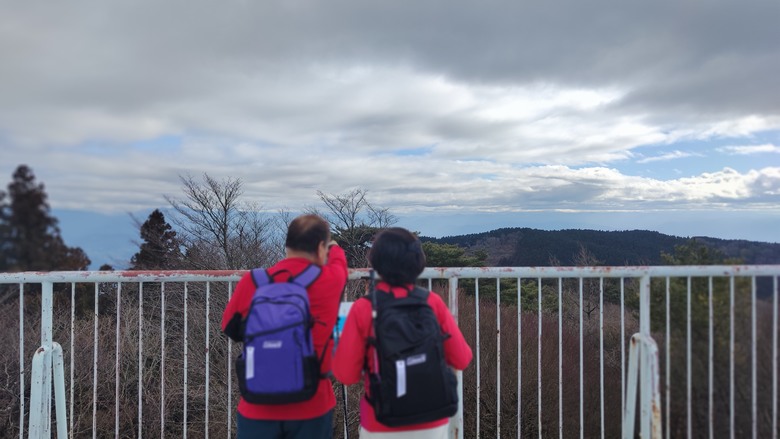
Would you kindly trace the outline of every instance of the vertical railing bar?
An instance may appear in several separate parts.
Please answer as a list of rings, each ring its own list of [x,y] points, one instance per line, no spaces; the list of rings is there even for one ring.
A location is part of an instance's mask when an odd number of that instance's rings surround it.
[[[51,430],[52,395],[53,361],[53,308],[54,302],[52,281],[43,281],[41,295],[41,346],[45,348],[43,379],[43,392],[41,396],[43,401],[43,408],[46,412],[41,415],[45,417],[42,427],[42,437],[49,437]],[[31,409],[34,408],[31,402]]]
[[[227,369],[228,374],[227,385],[227,390],[228,410],[226,410],[227,414],[227,438],[230,439],[232,436],[232,418],[233,414],[232,405],[232,367],[228,366]],[[228,356],[227,361],[229,364],[232,360],[232,340],[226,336],[228,345]],[[228,282],[228,301],[233,293],[232,282]]]
[[[522,352],[522,277],[517,277],[517,300],[518,304],[517,311],[517,363],[517,380],[518,384],[517,391],[517,439],[521,439],[522,435]]]
[[[625,383],[625,319],[624,315],[625,313],[624,290],[624,278],[620,276],[620,344],[621,366],[621,420],[625,413],[625,390],[626,392]],[[624,422],[621,422],[621,437],[625,437],[625,429]]]
[[[98,335],[99,325],[98,321],[99,313],[99,283],[95,282],[94,309],[94,329],[93,352],[93,403],[92,426],[93,439],[97,437],[96,425],[97,407],[97,376],[98,354]]]
[[[631,338],[629,342],[628,376],[627,391],[627,404],[626,411],[623,416],[623,421],[625,434],[622,438],[627,439],[635,437],[636,405],[636,398],[638,391],[637,378],[638,380],[638,346],[641,341],[641,333],[635,334]]]
[[[161,298],[161,351],[160,374],[160,437],[165,438],[165,407],[166,403],[165,394],[165,380],[166,376],[165,369],[165,346],[166,332],[165,328],[166,314],[165,291],[165,282],[161,282],[161,292],[160,290]]]
[[[582,320],[582,298],[583,280],[581,275],[579,278],[579,300],[580,338],[580,365],[579,363],[580,371],[580,438],[585,438],[585,409],[583,406],[583,402],[585,399],[585,395],[583,385],[583,370],[582,366],[583,356],[582,333],[583,329]]]
[[[71,313],[70,336],[70,360],[69,377],[70,381],[69,398],[69,410],[70,416],[68,421],[69,423],[69,436],[74,437],[74,359],[74,349],[75,345],[74,341],[75,331],[75,281],[71,285]]]
[[[665,421],[666,433],[665,437],[670,438],[670,417],[671,395],[671,349],[670,326],[670,278],[668,275],[665,279],[666,307],[666,327],[665,342],[666,348],[665,363],[665,374],[666,412]]]
[[[209,433],[209,410],[210,388],[209,384],[210,382],[210,282],[206,282],[206,339],[205,362],[205,434],[205,438],[208,439]]]
[[[559,343],[558,352],[558,382],[559,390],[558,394],[559,400],[559,424],[558,428],[559,432],[559,439],[563,439],[563,364],[562,359],[563,355],[562,342],[563,344],[562,316],[563,312],[562,305],[562,277],[558,277],[558,345]]]
[[[19,399],[20,403],[19,426],[19,435],[20,439],[24,439],[25,402],[25,384],[24,337],[24,283],[20,282],[19,285],[19,345],[20,395]]]
[[[537,342],[537,389],[538,433],[538,437],[541,439],[542,435],[542,357],[542,282],[542,278],[538,276],[537,281],[538,287],[537,300],[538,304],[537,311],[537,331],[538,335]]]
[[[68,438],[68,427],[66,423],[67,412],[65,396],[65,385],[64,360],[63,351],[61,345],[55,342],[53,344],[52,361],[54,394],[56,413],[56,426],[58,438]]]
[[[692,379],[691,375],[692,371],[692,364],[691,357],[692,353],[691,332],[691,278],[690,274],[687,278],[687,292],[686,315],[686,347],[687,351],[686,356],[686,403],[687,425],[687,438],[692,438],[692,408],[691,404],[692,394]]]
[[[756,275],[751,276],[751,366],[752,372],[751,385],[752,389],[751,398],[751,414],[752,438],[757,439],[757,345],[757,328],[756,320],[757,292]]]
[[[475,297],[476,333],[476,437],[480,438],[480,382],[481,378],[480,373],[480,325],[479,292],[479,278],[475,278]]]
[[[778,295],[780,291],[778,291],[778,276],[773,276],[773,305],[772,358],[772,438],[777,439],[777,410],[778,382],[777,378],[778,360],[778,348],[777,344],[778,326]]]
[[[457,380],[457,384],[458,406],[456,414],[451,418],[449,428],[449,437],[462,437],[464,429],[463,412],[463,371],[456,372]],[[448,287],[448,301],[450,312],[453,316],[456,324],[458,324],[460,314],[459,310],[458,277],[450,277],[447,279]],[[345,419],[344,425],[345,431],[345,437],[347,437],[347,424]],[[342,386],[342,388],[346,396],[346,386]],[[428,284],[432,287],[432,282]]]
[[[709,425],[708,429],[709,433],[708,437],[711,439],[714,437],[714,355],[714,326],[713,321],[714,317],[713,302],[713,277],[709,275],[708,282],[708,308],[709,332],[708,367],[708,417]]]
[[[143,335],[143,282],[139,282],[139,292],[138,315],[138,383],[138,438],[142,439],[142,430],[143,396]]]
[[[605,435],[604,404],[604,327],[603,299],[604,293],[604,278],[600,276],[599,293],[599,323],[600,333],[599,337],[600,353],[600,358],[599,362],[600,368],[600,411],[601,433],[601,438],[604,439]]]
[[[583,343],[583,279],[581,275],[579,278],[579,376],[580,418],[580,438],[584,439],[584,371],[583,364],[584,360]]]
[[[183,439],[187,438],[188,407],[187,403],[188,385],[188,282],[184,281],[183,317],[184,335],[183,358],[183,435]]]
[[[730,329],[729,350],[730,354],[730,369],[729,373],[730,377],[729,410],[730,438],[734,439],[735,435],[734,416],[735,409],[734,406],[734,304],[734,283],[735,279],[731,275],[729,290],[730,315],[729,319]]]
[[[500,278],[496,278],[496,288],[497,292],[496,305],[496,326],[497,324],[496,333],[497,348],[496,355],[497,375],[496,382],[497,386],[496,401],[497,410],[496,423],[496,437],[500,439],[501,431],[501,403],[500,399],[501,393],[501,317],[500,299],[501,293],[500,282]]]
[[[652,377],[651,362],[652,355],[646,340],[651,338],[652,325],[650,320],[651,316],[651,302],[650,298],[652,285],[650,276],[647,273],[640,278],[640,334],[638,355],[639,365],[640,399],[640,417],[641,433],[642,437],[650,438],[653,417],[652,402],[652,395],[651,391],[653,379]]]
[[[116,310],[116,334],[115,357],[115,438],[119,439],[119,416],[120,404],[119,400],[120,378],[120,353],[121,345],[120,341],[121,321],[121,296],[122,282],[117,283]]]

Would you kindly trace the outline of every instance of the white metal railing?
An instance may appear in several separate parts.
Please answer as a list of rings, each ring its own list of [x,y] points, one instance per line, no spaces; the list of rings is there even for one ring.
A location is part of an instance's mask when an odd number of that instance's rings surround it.
[[[778,284],[780,265],[764,266],[544,267],[427,268],[420,278],[444,295],[475,353],[474,364],[458,376],[462,407],[450,424],[451,437],[617,437],[631,437],[627,394],[625,350],[634,331],[640,346],[660,345],[661,363],[639,361],[639,383],[661,384],[662,427],[641,408],[641,424],[668,437],[713,435],[721,427],[733,437],[777,437],[778,313]],[[224,304],[243,271],[117,272],[0,273],[0,324],[13,329],[12,306],[18,306],[18,366],[6,356],[4,370],[18,370],[18,396],[13,419],[0,419],[24,437],[27,411],[43,411],[45,430],[50,431],[52,383],[41,383],[46,408],[33,407],[26,387],[31,369],[26,366],[39,331],[43,350],[56,351],[55,340],[61,343],[68,361],[68,417],[57,418],[57,431],[67,422],[68,436],[107,436],[113,427],[115,438],[135,429],[137,437],[157,435],[150,423],[159,426],[159,436],[232,436],[236,390],[232,383],[232,343],[225,337],[214,337]],[[640,407],[652,407],[653,388],[642,385]],[[367,275],[364,269],[350,270],[351,285]],[[341,422],[353,429],[356,417],[351,411]],[[24,304],[40,297],[41,313]],[[56,371],[50,354],[43,370]]]
[[[51,347],[44,345],[37,350],[32,361],[32,382],[30,398],[29,438],[48,438],[52,435],[50,431],[51,423],[51,395],[52,385],[54,385],[56,405],[57,433],[57,438],[67,438],[64,374],[63,352],[59,343],[53,342]]]
[[[628,439],[634,436],[635,429],[636,405],[637,390],[640,385],[643,393],[648,393],[650,397],[642,397],[641,414],[641,436],[647,438],[658,439],[662,438],[661,411],[658,365],[658,349],[654,340],[637,333],[632,336],[630,344],[628,374],[627,401],[624,417],[623,435],[624,439]],[[639,379],[640,365],[642,371],[648,371],[651,373],[643,373]]]

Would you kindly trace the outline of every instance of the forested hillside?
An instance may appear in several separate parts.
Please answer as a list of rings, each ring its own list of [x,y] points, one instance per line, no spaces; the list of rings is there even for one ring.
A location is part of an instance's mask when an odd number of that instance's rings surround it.
[[[423,241],[445,244],[453,244],[463,248],[469,253],[484,251],[487,255],[486,266],[524,266],[581,265],[583,256],[587,256],[590,265],[662,265],[661,253],[674,254],[674,246],[686,244],[693,239],[723,253],[726,257],[738,259],[745,264],[780,264],[780,244],[740,240],[728,240],[706,237],[687,238],[667,235],[657,232],[642,230],[618,231],[605,231],[573,229],[553,231],[524,228],[503,228],[483,233],[439,238],[422,237]]]

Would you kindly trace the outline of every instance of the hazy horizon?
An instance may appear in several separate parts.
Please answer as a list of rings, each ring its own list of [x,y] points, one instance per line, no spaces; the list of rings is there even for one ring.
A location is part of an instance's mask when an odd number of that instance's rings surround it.
[[[483,233],[502,228],[530,228],[544,230],[582,229],[612,231],[629,230],[647,230],[685,238],[698,236],[772,243],[780,243],[780,230],[774,226],[775,218],[769,215],[757,223],[761,227],[737,228],[742,219],[734,216],[721,218],[704,225],[697,223],[695,216],[687,221],[668,222],[664,224],[645,213],[633,215],[631,225],[624,226],[614,215],[594,214],[586,217],[557,214],[554,222],[548,214],[512,214],[469,214],[449,215],[443,218],[432,215],[425,216],[401,215],[396,225],[418,232],[423,236],[435,238]],[[66,210],[55,210],[51,213],[58,218],[63,237],[67,245],[81,247],[91,259],[93,270],[106,263],[118,269],[126,268],[130,258],[137,251],[141,240],[130,213],[108,215]],[[132,214],[141,222],[145,221],[151,211],[139,211]],[[760,230],[773,230],[766,235]],[[662,226],[654,228],[647,226],[653,224]],[[729,230],[729,233],[717,233],[721,230]]]

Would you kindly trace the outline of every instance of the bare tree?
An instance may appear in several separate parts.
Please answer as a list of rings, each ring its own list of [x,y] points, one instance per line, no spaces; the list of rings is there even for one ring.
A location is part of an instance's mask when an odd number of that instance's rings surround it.
[[[325,212],[321,212],[316,209],[309,209],[309,211],[320,214],[330,222],[334,238],[345,251],[351,267],[367,267],[367,253],[371,240],[378,230],[392,225],[397,222],[397,218],[389,212],[389,208],[380,208],[373,205],[367,200],[367,191],[363,189],[355,189],[349,192],[341,194],[327,194],[318,190],[317,194],[325,206]]]
[[[289,226],[295,216],[288,208],[280,208],[272,221],[272,225],[274,229],[274,233],[272,233],[272,248],[275,255],[276,259],[281,259],[285,256],[286,250],[285,243],[286,245],[286,237]]]
[[[582,278],[582,311],[586,316],[589,321],[593,312],[599,309],[601,290],[599,279],[593,278]],[[578,251],[572,258],[574,265],[582,267],[589,266],[598,266],[603,265],[603,261],[598,260],[595,255],[580,243]],[[565,279],[564,284],[566,289],[569,294],[564,294],[564,299],[567,304],[566,309],[579,309],[579,284],[573,280]],[[562,262],[555,256],[550,256],[550,266],[560,266]],[[568,318],[576,319],[575,315],[569,315]]]
[[[600,287],[599,280],[594,278],[586,278],[582,280],[583,296],[582,310],[590,321],[591,315],[594,311],[599,310]],[[598,266],[603,265],[603,261],[598,260],[593,253],[588,250],[584,245],[579,244],[579,250],[573,257],[574,264],[577,266]]]
[[[191,176],[179,176],[183,185],[184,199],[165,197],[177,213],[171,220],[179,228],[187,250],[186,259],[193,268],[204,269],[239,269],[248,267],[269,265],[274,260],[274,252],[269,244],[271,232],[270,220],[261,215],[259,206],[241,202],[240,198],[243,193],[241,179],[230,177],[218,180],[204,173],[202,181],[197,181]]]

